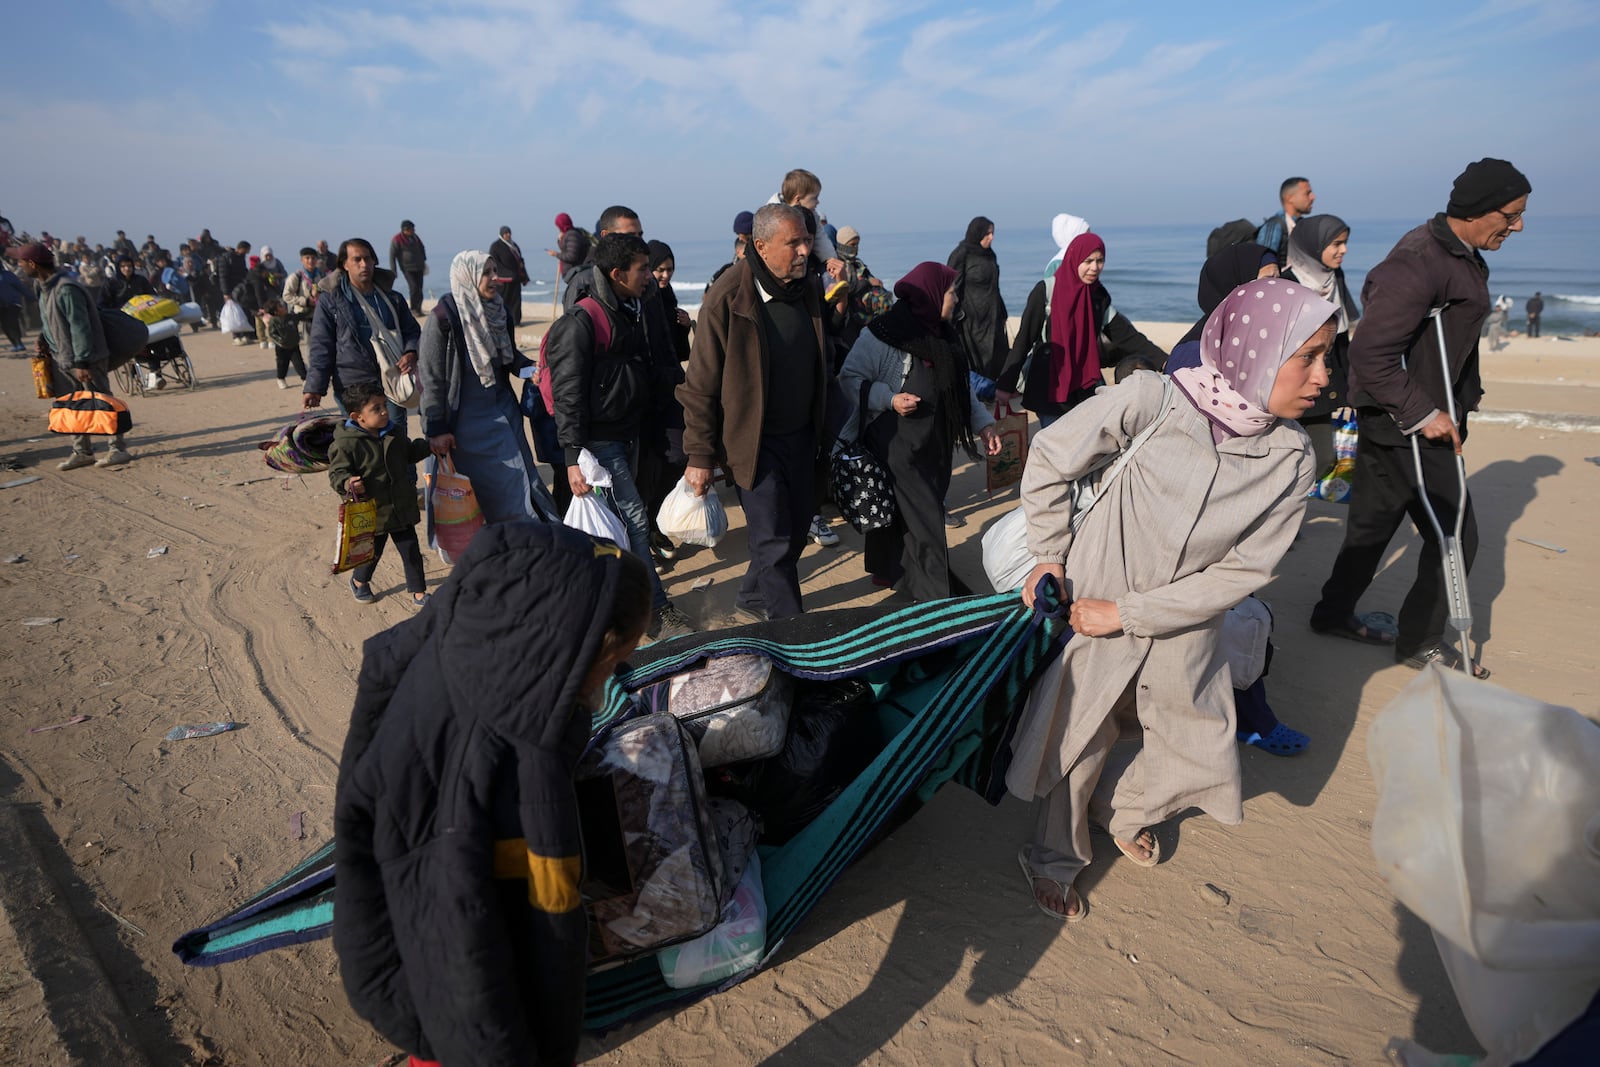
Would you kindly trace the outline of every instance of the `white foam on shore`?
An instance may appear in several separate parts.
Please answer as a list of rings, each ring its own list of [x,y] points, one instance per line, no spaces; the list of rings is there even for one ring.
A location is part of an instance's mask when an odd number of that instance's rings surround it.
[[[1571,413],[1552,414],[1520,411],[1481,411],[1471,414],[1472,423],[1485,423],[1509,426],[1520,429],[1536,429],[1563,432],[1579,432],[1600,433],[1600,416]]]
[[[1578,305],[1600,307],[1600,296],[1567,294],[1551,294],[1551,299]]]

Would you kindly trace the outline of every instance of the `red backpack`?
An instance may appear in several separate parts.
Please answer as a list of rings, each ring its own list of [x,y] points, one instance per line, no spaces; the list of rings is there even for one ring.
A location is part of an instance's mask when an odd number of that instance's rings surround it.
[[[577,301],[575,308],[582,308],[590,320],[594,330],[595,353],[602,353],[608,349],[611,338],[611,325],[609,317],[601,303],[593,297],[585,297]],[[553,416],[555,411],[552,376],[549,372],[546,351],[553,326],[551,330],[546,332],[541,340],[536,379],[547,413]]]

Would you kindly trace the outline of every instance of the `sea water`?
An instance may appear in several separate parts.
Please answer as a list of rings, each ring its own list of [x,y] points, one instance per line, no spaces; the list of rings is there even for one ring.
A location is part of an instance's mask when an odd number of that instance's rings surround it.
[[[1580,334],[1600,328],[1600,217],[1552,218],[1529,214],[1524,232],[1512,234],[1499,251],[1484,254],[1490,268],[1490,297],[1509,296],[1514,302],[1511,324],[1516,330],[1526,328],[1524,302],[1538,290],[1546,303],[1541,326],[1544,334]],[[1195,290],[1211,225],[1095,227],[1107,243],[1107,266],[1102,278],[1118,310],[1137,321],[1188,322],[1199,316]],[[1009,227],[997,223],[994,247],[1000,268],[1002,294],[1010,316],[1021,316],[1028,293],[1057,251],[1046,227]],[[910,233],[875,233],[851,218],[842,221],[864,231],[859,257],[890,286],[920,261],[945,262],[966,228]],[[651,232],[645,236],[666,240],[674,250],[676,273],[673,284],[680,302],[693,313],[713,272],[731,258],[732,236],[710,238]],[[1345,220],[1351,224],[1350,248],[1344,265],[1348,285],[1358,300],[1367,270],[1386,255],[1399,238],[1422,220]],[[524,299],[534,303],[551,300],[553,280],[545,277],[524,288]]]

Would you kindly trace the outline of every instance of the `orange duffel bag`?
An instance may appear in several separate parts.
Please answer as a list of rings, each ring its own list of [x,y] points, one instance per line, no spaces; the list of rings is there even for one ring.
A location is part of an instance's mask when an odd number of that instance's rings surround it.
[[[122,435],[132,428],[131,414],[126,404],[110,394],[83,390],[55,398],[49,416],[49,430],[61,434]]]

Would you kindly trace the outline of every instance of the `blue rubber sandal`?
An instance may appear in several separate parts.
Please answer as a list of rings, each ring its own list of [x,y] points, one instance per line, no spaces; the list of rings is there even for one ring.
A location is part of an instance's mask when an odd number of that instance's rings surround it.
[[[376,598],[369,583],[359,583],[352,577],[349,582],[350,588],[354,597],[358,602],[365,603],[373,602]]]
[[[1264,736],[1257,732],[1246,734],[1241,730],[1238,735],[1238,740],[1242,743],[1257,747],[1271,754],[1284,757],[1295,756],[1305,751],[1309,744],[1309,736],[1286,726],[1280,721],[1270,733]]]

